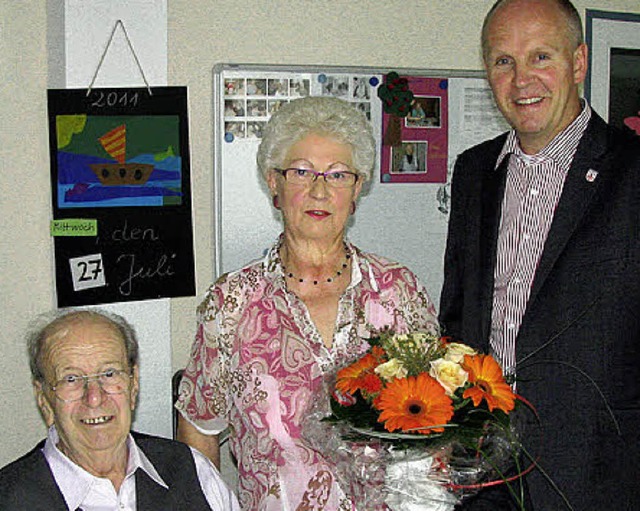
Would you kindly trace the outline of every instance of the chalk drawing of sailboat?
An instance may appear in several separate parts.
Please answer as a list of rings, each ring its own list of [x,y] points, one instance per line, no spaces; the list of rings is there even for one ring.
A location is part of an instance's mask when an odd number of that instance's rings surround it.
[[[126,163],[126,126],[123,124],[113,129],[99,138],[101,144],[109,155],[116,160],[117,163],[109,163],[91,164],[89,165],[100,181],[102,185],[108,186],[131,185],[142,185],[146,183],[154,169],[154,164],[136,163]]]

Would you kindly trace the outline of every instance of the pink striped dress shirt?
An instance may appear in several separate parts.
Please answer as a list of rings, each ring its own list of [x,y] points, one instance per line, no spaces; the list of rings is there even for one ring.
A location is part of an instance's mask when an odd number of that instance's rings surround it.
[[[505,157],[509,158],[497,245],[497,258],[494,273],[494,288],[490,343],[491,349],[507,374],[515,375],[516,363],[516,338],[524,315],[535,274],[562,191],[566,176],[579,142],[591,116],[591,109],[585,101],[583,109],[577,118],[541,151],[533,156],[522,153],[515,131],[510,132],[496,164],[496,169]]]

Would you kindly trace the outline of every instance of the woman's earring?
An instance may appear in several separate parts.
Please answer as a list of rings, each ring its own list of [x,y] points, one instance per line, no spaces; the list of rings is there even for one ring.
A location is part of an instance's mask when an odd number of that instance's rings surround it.
[[[354,200],[351,204],[350,213],[351,215],[355,214],[357,208],[356,203]]]
[[[274,208],[278,210],[280,209],[279,201],[278,199],[278,195],[276,194],[277,195],[273,195],[272,199],[273,205]]]

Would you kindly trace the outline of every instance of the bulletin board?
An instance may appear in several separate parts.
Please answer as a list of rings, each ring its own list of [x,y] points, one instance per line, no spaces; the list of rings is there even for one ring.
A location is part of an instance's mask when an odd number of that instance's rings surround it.
[[[282,230],[280,215],[272,206],[268,190],[257,169],[256,155],[264,127],[271,114],[285,103],[303,96],[331,95],[344,99],[365,113],[372,125],[377,148],[377,157],[373,177],[363,188],[356,214],[350,218],[347,237],[360,248],[404,263],[418,275],[437,304],[442,283],[442,271],[450,197],[449,183],[456,156],[469,147],[510,129],[495,106],[490,89],[482,71],[293,66],[237,64],[218,64],[214,69],[214,180],[215,278],[263,256]],[[384,143],[390,120],[378,95],[379,87],[386,87],[389,72],[394,72],[407,83],[415,100],[409,113],[399,121],[400,142],[392,146]],[[403,165],[403,159],[412,161],[412,165]]]

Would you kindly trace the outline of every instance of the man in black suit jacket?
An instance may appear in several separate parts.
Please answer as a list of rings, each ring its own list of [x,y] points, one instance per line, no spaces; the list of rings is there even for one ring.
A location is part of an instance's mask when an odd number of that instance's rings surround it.
[[[446,334],[495,353],[506,371],[514,375],[518,392],[534,404],[541,422],[525,412],[522,418],[523,443],[531,456],[537,459],[538,468],[526,478],[535,510],[639,510],[640,504],[640,138],[611,129],[579,96],[578,87],[586,75],[587,57],[579,16],[570,2],[562,0],[499,0],[488,14],[483,27],[483,57],[497,105],[514,130],[466,151],[457,159],[452,186],[452,205],[446,252],[440,319]],[[468,509],[503,509],[498,506],[482,507],[482,494]]]

